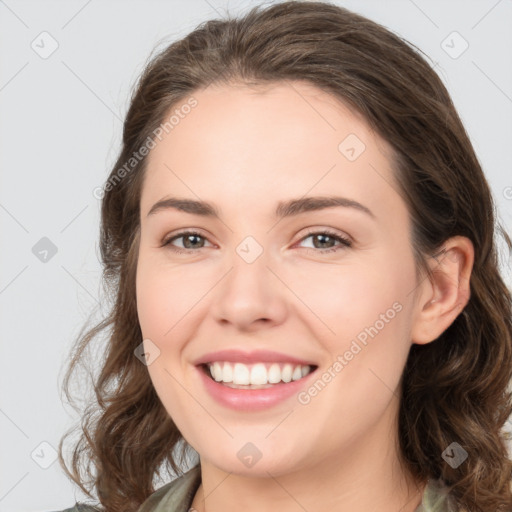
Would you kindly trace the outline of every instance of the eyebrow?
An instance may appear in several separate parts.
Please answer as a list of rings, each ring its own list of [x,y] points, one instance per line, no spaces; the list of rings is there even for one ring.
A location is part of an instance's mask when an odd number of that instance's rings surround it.
[[[321,210],[326,208],[341,207],[352,208],[362,212],[375,219],[375,216],[370,209],[356,201],[348,198],[336,196],[311,196],[279,202],[276,208],[275,216],[281,219],[287,217],[294,216],[306,212]],[[218,209],[212,204],[208,202],[184,198],[168,197],[157,202],[152,206],[147,215],[148,217],[161,210],[173,209],[187,213],[207,217],[220,218]]]

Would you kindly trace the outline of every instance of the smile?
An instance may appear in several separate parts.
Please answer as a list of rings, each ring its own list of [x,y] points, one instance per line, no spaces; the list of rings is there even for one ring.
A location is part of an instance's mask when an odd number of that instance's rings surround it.
[[[229,387],[241,389],[263,389],[279,383],[287,383],[299,380],[311,373],[313,367],[309,365],[303,365],[291,363],[268,363],[260,362],[253,364],[246,364],[238,362],[234,363],[226,361],[216,361],[216,362],[204,364],[212,379]]]

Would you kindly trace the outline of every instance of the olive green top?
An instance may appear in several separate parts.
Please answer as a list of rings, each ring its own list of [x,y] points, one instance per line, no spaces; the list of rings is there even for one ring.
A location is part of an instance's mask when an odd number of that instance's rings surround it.
[[[156,490],[140,507],[138,512],[188,512],[192,505],[193,499],[201,481],[200,466],[197,465],[181,476],[169,483]],[[446,489],[443,483],[439,480],[429,480],[423,495],[422,502],[414,512],[456,512],[457,510],[452,503],[452,499],[447,496]],[[76,504],[75,507],[67,509],[61,512],[98,512],[95,508],[85,505]]]

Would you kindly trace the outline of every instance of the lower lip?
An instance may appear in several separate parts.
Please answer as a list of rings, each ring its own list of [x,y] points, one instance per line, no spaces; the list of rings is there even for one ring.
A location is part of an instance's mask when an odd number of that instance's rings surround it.
[[[305,383],[315,371],[310,372],[308,375],[298,380],[287,383],[280,383],[268,388],[256,389],[239,389],[231,388],[221,384],[207,376],[202,367],[196,367],[200,374],[208,393],[219,403],[224,406],[238,410],[249,411],[255,411],[267,409],[297,394],[303,388]]]

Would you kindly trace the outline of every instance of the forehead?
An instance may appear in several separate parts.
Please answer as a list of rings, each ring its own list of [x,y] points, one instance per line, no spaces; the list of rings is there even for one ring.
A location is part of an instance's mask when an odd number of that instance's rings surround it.
[[[338,192],[371,200],[378,198],[383,203],[397,199],[391,164],[391,151],[386,142],[373,132],[363,118],[332,95],[308,83],[294,81],[252,86],[242,84],[218,85],[195,91],[170,110],[177,122],[156,143],[149,156],[142,196],[141,210],[147,212],[153,203],[167,193],[190,197],[194,195],[217,203],[228,202],[263,207],[261,201],[264,196],[272,205],[284,195],[292,197],[305,195],[314,188],[314,194]],[[195,100],[195,107],[180,110],[185,104],[190,103],[190,96]]]

